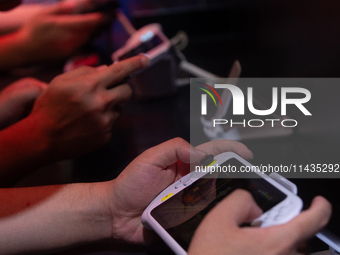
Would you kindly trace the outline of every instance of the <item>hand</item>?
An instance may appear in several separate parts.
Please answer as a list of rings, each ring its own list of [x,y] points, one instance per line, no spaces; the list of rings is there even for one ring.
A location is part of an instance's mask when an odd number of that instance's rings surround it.
[[[33,78],[24,78],[6,87],[0,94],[0,129],[3,129],[13,124],[29,114],[34,102],[39,95],[44,91],[47,86],[47,83],[37,80]]]
[[[0,242],[1,252],[7,254],[16,254],[24,252],[53,251],[53,250],[110,238],[116,239],[115,246],[121,244],[121,240],[137,243],[148,243],[155,234],[151,231],[144,229],[141,223],[141,215],[146,206],[166,187],[174,181],[189,172],[188,162],[200,161],[207,153],[193,148],[184,140],[176,138],[146,151],[137,158],[113,181],[96,183],[85,183],[13,189],[0,189]],[[252,154],[245,146],[237,142],[224,140],[205,144],[205,148],[216,146],[223,151],[232,148],[238,148],[235,152],[243,156]]]
[[[253,199],[249,192],[242,190],[236,190],[215,207],[209,213],[203,220],[196,231],[189,247],[188,254],[193,254],[197,255],[202,254],[252,254],[256,255],[269,254],[295,254],[296,249],[301,243],[314,235],[326,225],[330,218],[331,212],[331,206],[329,202],[322,197],[316,197],[313,201],[311,207],[286,224],[266,228],[244,227],[239,227],[243,223],[250,222],[260,216],[262,212]]]
[[[144,152],[126,167],[122,173],[111,183],[109,183],[108,200],[110,210],[112,214],[113,237],[119,239],[135,243],[150,243],[153,236],[141,225],[141,215],[147,206],[160,192],[171,184],[185,175],[189,172],[189,162],[198,162],[206,156],[206,152],[218,154],[232,149],[243,157],[249,159],[252,155],[245,145],[237,142],[225,140],[215,141],[199,146],[200,149],[191,147],[187,142],[179,138],[177,138],[154,147]]]
[[[93,34],[98,26],[104,22],[105,18],[102,14],[98,13],[78,14],[74,14],[74,13],[78,7],[76,5],[74,1],[70,2],[62,2],[46,7],[29,20],[18,32],[17,36],[24,47],[22,54],[24,55],[28,63],[44,61],[48,60],[61,59],[68,56],[85,43]]]
[[[109,66],[102,66],[98,68],[84,67],[63,74],[52,80],[48,87],[36,101],[34,105],[31,114],[27,117],[37,120],[40,132],[50,145],[51,154],[55,155],[55,159],[70,158],[101,147],[110,140],[112,131],[112,126],[119,115],[119,104],[129,99],[132,92],[130,87],[127,83],[115,87],[114,85],[135,71],[148,65],[149,59],[143,54]]]

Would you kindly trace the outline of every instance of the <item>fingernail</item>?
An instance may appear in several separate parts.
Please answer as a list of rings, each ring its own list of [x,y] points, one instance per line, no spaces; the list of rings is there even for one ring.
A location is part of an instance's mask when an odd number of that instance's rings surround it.
[[[206,158],[207,153],[201,150],[191,146],[190,153],[190,162],[198,162],[204,158],[205,156]]]
[[[148,66],[150,62],[150,58],[147,54],[143,53],[141,53],[138,55],[144,56],[146,57],[141,58],[141,62],[143,66],[143,67],[147,67]]]
[[[254,158],[254,154],[252,153],[253,152],[249,150],[250,154],[251,154],[250,159],[253,159]]]
[[[194,151],[199,155],[204,156],[208,155],[206,154],[208,153],[204,151],[194,147],[193,150]]]

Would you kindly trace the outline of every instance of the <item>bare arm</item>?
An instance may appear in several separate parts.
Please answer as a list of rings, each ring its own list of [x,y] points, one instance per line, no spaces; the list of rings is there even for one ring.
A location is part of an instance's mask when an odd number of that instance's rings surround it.
[[[144,152],[138,157],[114,180],[107,182],[96,183],[9,189],[0,189],[0,246],[1,254],[9,254],[32,251],[55,249],[108,238],[138,244],[146,244],[153,240],[154,233],[145,230],[141,223],[141,216],[145,208],[162,190],[189,171],[189,162],[196,162],[205,157],[206,153],[195,149],[182,139],[177,138],[161,144]],[[235,152],[247,156],[250,151],[245,147],[236,142],[224,140],[224,145],[219,142],[217,150],[225,151],[232,147],[236,148]],[[210,151],[208,144],[200,148]],[[216,146],[214,142],[209,147]]]
[[[104,239],[112,237],[111,219],[111,215],[108,210],[107,203],[106,183],[99,184],[74,184],[59,186],[51,186],[27,188],[7,189],[0,189],[1,218],[0,219],[0,246],[1,254],[13,254],[30,251],[50,250],[58,248],[64,248],[72,245]]]
[[[51,141],[41,128],[39,124],[40,119],[33,116],[25,119],[1,131],[0,132],[0,169],[1,167],[0,176],[0,186],[5,187],[9,187],[28,172],[53,162],[52,158]]]
[[[199,161],[207,154],[202,151],[192,148],[188,143],[181,139],[173,139],[146,151],[138,157],[113,181],[99,183],[81,184],[14,189],[0,189],[0,249],[2,254],[13,254],[23,252],[46,251],[109,238],[140,244],[146,244],[151,242],[153,233],[144,229],[141,223],[141,216],[145,208],[163,189],[188,172],[188,163]],[[328,222],[331,212],[331,206],[326,200],[320,197],[316,198],[309,209],[303,212],[289,223],[268,228],[242,228],[238,227],[244,222],[248,222],[259,216],[261,211],[249,193],[238,190],[219,203],[204,219],[197,230],[189,248],[188,254],[292,254],[299,243],[312,236]],[[212,142],[208,149],[207,144],[199,148],[210,151],[235,148],[235,152],[245,156],[251,154],[247,148],[238,143],[226,140],[217,144]]]
[[[134,57],[109,66],[103,66],[99,68],[83,67],[56,77],[41,94],[35,102],[31,113],[25,118],[0,132],[0,185],[8,187],[24,174],[29,171],[61,159],[71,158],[99,148],[108,142],[111,137],[113,124],[120,114],[117,106],[130,98],[132,91],[128,84],[114,85],[132,73],[148,65],[149,60],[145,55]]]

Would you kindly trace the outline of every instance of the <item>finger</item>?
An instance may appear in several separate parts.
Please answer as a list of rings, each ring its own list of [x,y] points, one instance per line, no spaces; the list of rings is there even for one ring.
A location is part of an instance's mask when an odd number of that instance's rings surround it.
[[[32,86],[38,89],[40,93],[47,88],[48,84],[45,82],[32,77],[28,77],[21,79],[17,82],[22,83],[23,86],[27,87]]]
[[[321,229],[326,226],[331,216],[332,209],[331,204],[324,198],[320,196],[315,197],[309,209],[305,210],[292,220],[284,225],[277,226],[276,233],[281,235],[279,238],[288,242],[295,244],[302,242],[315,235]]]
[[[27,104],[29,104],[37,99],[44,91],[48,86],[48,84],[44,82],[39,80],[33,79],[26,84],[27,88],[25,95],[23,95],[23,100],[24,98],[27,102]],[[33,88],[32,86],[33,84]]]
[[[22,92],[21,94],[25,97],[27,98],[32,97],[36,97],[40,95],[47,87],[47,83],[44,82],[31,77],[27,77],[22,79],[21,79],[11,84],[1,91],[1,95],[6,94],[14,94],[12,93],[20,94],[20,92]]]
[[[131,87],[127,84],[123,84],[106,91],[105,89],[104,93],[106,93],[108,102],[108,107],[111,108],[114,106],[122,103],[125,102],[130,99],[132,95],[132,91]]]
[[[102,129],[104,132],[105,133],[112,133],[112,129],[115,121],[119,118],[120,114],[120,109],[116,107],[114,107],[114,108],[104,114],[102,118]]]
[[[239,226],[244,223],[248,223],[257,218],[262,214],[262,211],[258,205],[257,205],[252,196],[248,191],[239,189],[233,192],[212,209],[210,218],[211,217],[216,219],[220,218],[228,221],[228,226]]]
[[[93,28],[99,25],[104,20],[104,16],[102,14],[98,13],[88,13],[90,14],[69,15],[64,15],[54,16],[53,18],[54,20],[61,28],[70,30],[75,31],[85,31],[89,34],[91,33]]]
[[[202,144],[195,147],[203,151],[207,152],[207,154],[211,154],[216,155],[220,154],[224,152],[230,152],[228,151],[234,152],[242,157],[242,158],[247,159],[252,159],[253,157],[253,153],[243,144],[239,142],[235,141],[220,139],[222,140],[218,140]]]
[[[63,2],[56,3],[45,7],[44,11],[41,12],[41,14],[74,14],[77,8],[77,3],[74,1],[61,1]]]
[[[102,81],[102,86],[106,88],[108,88],[124,79],[126,77],[138,70],[144,68],[149,65],[150,61],[150,60],[147,56],[143,54],[144,55],[139,55],[122,61],[111,65],[107,68],[97,72],[97,78]]]
[[[93,74],[93,73],[97,72],[97,69],[93,67],[87,66],[81,66],[75,69],[64,73],[56,77],[59,79],[70,79],[76,77],[84,76]]]
[[[72,13],[80,13],[89,12],[95,8],[97,0],[64,0],[69,6],[70,4],[70,8],[72,11]]]
[[[101,71],[109,67],[106,65],[102,65],[97,67],[96,68],[97,71]]]
[[[40,17],[41,15],[66,14],[70,14],[74,13],[75,7],[76,7],[75,3],[71,3],[71,1],[63,1],[61,2],[45,6],[41,12],[40,13]]]
[[[144,152],[140,157],[144,160],[146,157],[149,161],[148,163],[164,169],[165,168],[175,163],[179,160],[186,163],[190,163],[190,160],[198,161],[204,158],[206,155],[205,153],[197,150],[188,143],[188,142],[181,138],[175,138],[152,148]]]

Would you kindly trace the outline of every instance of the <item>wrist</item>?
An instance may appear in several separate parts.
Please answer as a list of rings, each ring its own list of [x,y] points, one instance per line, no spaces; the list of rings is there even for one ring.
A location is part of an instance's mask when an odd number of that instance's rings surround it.
[[[110,218],[106,210],[107,195],[104,183],[80,183],[78,184],[72,184],[53,186],[44,186],[26,189],[26,193],[11,191],[14,189],[8,189],[8,194],[19,194],[19,198],[15,200],[13,206],[17,203],[16,207],[20,212],[13,215],[13,217],[5,217],[0,223],[2,231],[0,231],[0,247],[5,248],[1,253],[6,253],[15,254],[24,252],[37,253],[37,251],[42,251],[58,249],[107,239],[111,236]],[[34,204],[28,207],[27,200]]]
[[[108,199],[108,212],[110,213],[111,221],[111,238],[117,241],[121,241],[130,243],[134,244],[138,244],[145,243],[142,236],[139,235],[144,231],[140,231],[140,228],[143,228],[141,221],[141,216],[140,211],[136,210],[135,205],[130,205],[124,196],[122,197],[120,191],[122,187],[120,184],[118,179],[115,179],[107,183],[107,194],[109,194]],[[131,196],[135,196],[132,193]],[[131,207],[128,210],[127,207]]]
[[[95,241],[107,239],[112,239],[112,222],[111,213],[108,208],[108,195],[107,182],[100,182],[98,183],[94,183],[78,184],[81,190],[80,192],[76,192],[76,194],[81,194],[81,197],[76,197],[77,204],[76,209],[76,214],[82,215],[79,222],[82,226],[82,230],[84,234],[84,241]]]

